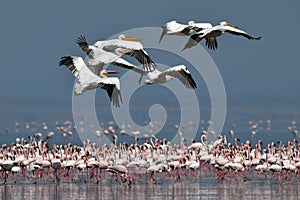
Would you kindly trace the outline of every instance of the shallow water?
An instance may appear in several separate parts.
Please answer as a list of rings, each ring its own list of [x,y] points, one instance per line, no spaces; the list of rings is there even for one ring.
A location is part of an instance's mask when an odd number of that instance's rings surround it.
[[[5,185],[0,186],[1,199],[41,199],[45,200],[52,199],[125,199],[266,199],[299,199],[300,187],[297,183],[299,176],[290,181],[286,180],[280,181],[273,178],[269,173],[267,178],[263,176],[259,178],[256,176],[250,180],[245,182],[240,179],[229,179],[220,181],[216,177],[202,169],[195,174],[187,177],[183,177],[179,180],[170,180],[168,176],[156,176],[157,180],[156,185],[149,180],[144,179],[138,180],[130,186],[124,183],[106,180],[102,180],[102,182],[98,183],[91,181],[87,183],[81,182],[72,183],[62,181],[58,183],[52,182],[51,183],[41,182],[36,183],[28,182],[9,183]]]
[[[0,185],[0,193],[1,199],[94,199],[265,199],[299,199],[300,187],[298,183],[300,179],[299,175],[290,181],[286,180],[282,181],[272,178],[251,178],[251,180],[245,182],[241,179],[226,180],[220,181],[212,173],[205,173],[203,169],[195,176],[178,180],[164,180],[158,176],[157,184],[153,184],[150,180],[141,180],[137,181],[130,187],[126,184],[113,182],[112,186],[107,179],[98,184],[92,181],[88,183],[80,182],[68,182],[64,180],[56,184],[53,180],[47,181],[41,181],[36,184],[34,180],[26,181],[17,181],[17,184],[10,181],[5,185]],[[270,132],[266,131],[266,124],[253,136],[249,127],[248,121],[252,120],[256,123],[261,117],[265,122],[269,117],[258,115],[256,120],[252,115],[244,117],[240,120],[235,119],[231,121],[237,125],[236,137],[240,138],[242,142],[248,139],[255,144],[259,138],[266,144],[272,141],[276,142],[281,139],[284,144],[289,140],[300,138],[286,130],[288,126],[291,126],[291,122],[296,119],[297,123],[297,129],[300,129],[300,115],[293,115],[277,117],[277,115],[272,115],[272,129]],[[32,135],[37,132],[41,132],[45,135],[49,131],[55,130],[54,123],[49,123],[49,130],[45,132],[39,128],[28,133],[21,129],[17,134],[14,130],[14,122],[6,123],[5,119],[11,118],[7,116],[2,123],[6,125],[1,128],[10,127],[9,133],[1,132],[1,144],[9,144],[14,141],[16,137],[22,137],[27,138],[28,135]],[[59,132],[55,131],[56,135],[49,142],[62,144],[70,142],[73,144],[81,144],[77,134],[72,137],[63,138]],[[227,136],[229,142],[232,142],[232,138],[228,135],[227,130],[231,128],[229,122],[224,131]],[[16,118],[22,122],[36,120],[30,117],[22,119]],[[126,142],[133,143],[133,138],[124,138]],[[174,126],[169,128],[174,131]],[[51,116],[52,120],[57,118]],[[118,137],[122,141],[122,137]]]

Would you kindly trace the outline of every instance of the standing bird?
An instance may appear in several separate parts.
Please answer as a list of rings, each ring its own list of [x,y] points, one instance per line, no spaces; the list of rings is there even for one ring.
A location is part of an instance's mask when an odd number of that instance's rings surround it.
[[[154,71],[156,66],[145,50],[144,51],[143,46],[139,41],[142,39],[131,37],[127,37],[123,34],[121,34],[118,39],[106,40],[102,41],[98,41],[92,45],[89,45],[87,41],[85,36],[81,36],[77,38],[77,43],[83,51],[85,51],[88,57],[87,65],[94,67],[97,75],[102,71],[105,64],[112,64],[119,67],[128,66],[134,66],[134,65],[121,58],[124,54],[133,57],[139,61],[143,66],[144,71]]]
[[[178,23],[174,20],[167,23],[162,26],[163,30],[160,37],[159,42],[160,43],[165,35],[171,35],[186,36],[196,32],[198,32],[202,30],[207,28],[211,28],[213,26],[209,23],[196,23],[193,21],[189,21],[187,25]]]
[[[196,33],[191,36],[185,46],[182,50],[182,51],[188,48],[192,48],[192,47],[197,45],[204,37],[206,41],[206,45],[209,49],[213,49],[213,50],[217,49],[218,45],[217,40],[216,38],[222,35],[227,32],[228,33],[230,33],[234,35],[242,36],[250,40],[259,40],[262,38],[260,37],[253,37],[246,33],[245,31],[238,29],[238,27],[230,24],[224,21],[218,25],[211,28],[201,30],[201,31]]]
[[[63,57],[62,57],[59,63],[60,66],[65,65],[72,73],[77,79],[77,81],[74,87],[75,91],[74,93],[76,96],[79,95],[88,90],[92,90],[98,88],[100,88],[106,90],[109,96],[110,100],[113,104],[114,106],[119,107],[122,100],[120,92],[120,82],[118,78],[117,77],[113,77],[107,78],[107,75],[111,73],[117,73],[113,71],[101,71],[102,77],[100,77],[96,75],[91,71],[88,68],[81,57],[71,56],[65,56]]]

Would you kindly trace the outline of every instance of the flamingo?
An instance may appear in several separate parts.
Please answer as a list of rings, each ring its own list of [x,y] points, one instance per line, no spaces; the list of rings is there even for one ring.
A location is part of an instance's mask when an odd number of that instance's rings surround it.
[[[120,176],[124,184],[128,178],[128,186],[130,186],[132,182],[132,178],[128,173],[127,168],[123,165],[114,165],[109,167],[108,166],[107,171],[113,173],[111,174],[116,174],[117,177]]]

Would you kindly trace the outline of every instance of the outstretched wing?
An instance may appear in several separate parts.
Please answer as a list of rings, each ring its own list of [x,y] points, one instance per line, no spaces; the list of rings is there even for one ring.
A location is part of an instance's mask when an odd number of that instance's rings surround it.
[[[143,67],[145,71],[150,71],[150,72],[155,70],[156,64],[152,60],[148,54],[142,49],[138,50],[132,50],[129,52],[125,53],[125,54],[135,58],[136,59],[142,64],[143,64]]]
[[[185,45],[183,49],[182,50],[182,51],[189,48],[193,48],[192,47],[197,45],[203,38],[202,34],[194,34],[192,35],[191,35],[188,41]]]
[[[226,26],[219,26],[221,30],[221,31],[229,33],[234,35],[241,36],[242,36],[250,40],[259,40],[262,38],[260,37],[254,37],[250,35],[244,31],[232,26],[233,25],[228,25]]]
[[[83,51],[86,52],[86,53],[89,57],[93,57],[93,52],[88,43],[86,39],[86,37],[81,35],[81,36],[78,37],[76,41],[76,42]]]
[[[162,40],[165,35],[166,35],[167,31],[165,27],[163,27],[163,30],[161,34],[159,39],[159,43],[161,43]]]
[[[110,64],[117,66],[127,69],[129,69],[138,73],[142,75],[144,75],[146,72],[143,70],[130,63],[125,60],[121,58],[116,59],[114,62],[113,62]]]
[[[98,87],[99,87],[105,90],[106,90],[111,102],[112,102],[114,106],[119,107],[120,107],[120,101],[122,104],[122,101],[120,89],[120,83],[119,79],[115,77],[110,77],[112,78],[102,78],[100,82],[99,80]]]
[[[238,29],[235,29],[231,30],[226,30],[225,32],[231,33],[231,34],[239,36],[242,36],[250,40],[259,40],[263,37],[254,37],[250,35],[245,32]]]
[[[63,65],[67,67],[72,73],[75,77],[77,77],[79,82],[82,83],[87,81],[90,80],[98,78],[86,65],[81,57],[73,56],[63,56],[60,61],[59,64],[61,66]]]
[[[213,50],[217,49],[218,46],[217,39],[216,37],[207,37],[205,38],[206,40],[206,45],[208,48]]]
[[[94,70],[96,75],[99,76],[101,75],[101,71],[105,70],[104,69],[104,65],[106,64],[102,63],[98,63],[100,64],[94,65]]]
[[[196,23],[193,21],[189,21],[189,24],[191,27],[195,32],[199,32],[205,29],[209,29],[213,27],[211,23]]]
[[[170,68],[161,73],[159,76],[164,76],[168,75],[176,78],[182,82],[188,89],[193,89],[197,88],[197,84],[196,83],[192,77],[190,72],[189,71],[186,67],[185,65],[179,65]]]
[[[145,71],[151,71],[155,70],[156,65],[154,62],[143,48],[143,46],[140,42],[136,41],[131,41],[119,39],[113,39],[115,40],[110,40],[110,42],[107,42],[105,46],[104,45],[103,50],[112,52],[113,51],[118,51],[117,53],[125,54],[129,56],[133,57],[139,61],[142,64]]]
[[[115,77],[107,78],[101,78],[94,74],[85,64],[82,58],[81,57],[71,56],[65,56],[63,57],[62,57],[59,63],[60,66],[64,65],[72,72],[75,77],[77,77],[80,84],[91,82],[93,82],[93,81],[98,84],[97,86],[107,91],[109,97],[111,102],[116,106],[119,107],[122,100],[120,92],[120,84],[119,79]]]

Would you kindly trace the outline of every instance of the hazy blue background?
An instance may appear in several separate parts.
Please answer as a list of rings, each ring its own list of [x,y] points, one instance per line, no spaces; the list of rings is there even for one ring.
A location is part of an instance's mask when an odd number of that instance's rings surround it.
[[[0,132],[4,131],[6,127],[11,127],[17,119],[22,122],[29,120],[51,121],[72,119],[71,102],[72,98],[73,78],[68,71],[58,67],[59,58],[64,55],[83,55],[81,51],[76,45],[74,41],[81,34],[85,35],[92,41],[103,39],[128,29],[140,27],[159,27],[168,21],[175,19],[179,22],[185,23],[190,20],[209,22],[216,24],[224,20],[236,25],[255,36],[263,36],[261,41],[250,41],[230,35],[225,35],[219,38],[219,47],[217,51],[208,51],[220,70],[225,84],[228,103],[228,112],[225,130],[229,129],[231,123],[237,123],[241,119],[244,124],[249,120],[264,119],[272,119],[283,122],[287,125],[293,119],[298,120],[300,115],[299,105],[300,90],[299,77],[300,73],[299,58],[299,16],[300,1],[261,1],[255,0],[246,2],[229,0],[225,2],[215,1],[140,1],[136,0],[128,1],[74,1],[13,1],[1,3],[0,12],[1,35],[0,40],[1,69],[0,78]],[[152,55],[156,58],[160,55]]]

